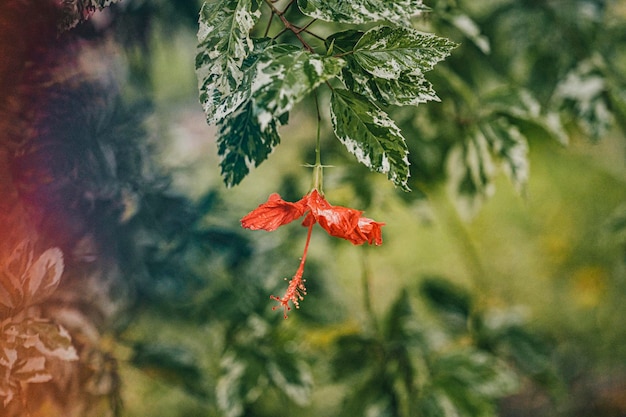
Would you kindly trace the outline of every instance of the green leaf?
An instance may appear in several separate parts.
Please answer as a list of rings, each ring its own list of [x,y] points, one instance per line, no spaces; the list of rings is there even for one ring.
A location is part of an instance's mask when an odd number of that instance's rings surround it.
[[[440,101],[431,84],[425,78],[422,74],[401,73],[397,79],[389,80],[372,76],[372,75],[364,71],[362,67],[351,58],[347,57],[348,64],[343,72],[343,79],[346,87],[352,91],[377,101],[383,105],[415,105],[430,101]]]
[[[268,363],[267,367],[267,371],[274,385],[296,404],[303,406],[309,404],[310,399],[313,386],[313,377],[310,369],[304,361],[298,360],[288,355],[278,355],[278,360],[273,360]]]
[[[521,192],[525,188],[529,175],[528,146],[527,140],[521,134],[518,129],[503,118],[498,118],[489,123],[482,123],[479,127],[487,139],[490,144],[493,154],[498,157],[505,172],[510,179],[517,190]]]
[[[447,39],[408,28],[393,28],[385,26],[381,26],[370,29],[362,36],[353,48],[353,57],[363,69],[375,77],[388,80],[397,79],[403,74],[422,74],[432,69],[436,63],[446,58],[456,45]]]
[[[319,56],[290,45],[268,45],[268,41],[257,42],[256,49],[241,63],[242,78],[236,90],[219,105],[214,116],[219,126],[218,153],[222,159],[220,164],[225,184],[230,187],[237,184],[249,173],[250,167],[257,166],[266,159],[280,140],[277,129],[286,119],[293,106],[304,98],[321,83],[338,75],[346,61],[336,58]]]
[[[303,13],[313,18],[331,22],[359,24],[385,20],[398,25],[410,26],[411,18],[429,9],[423,5],[422,0],[357,0],[347,1],[325,0],[298,0],[298,6]]]
[[[410,190],[407,184],[409,174],[408,152],[405,140],[396,124],[390,119],[388,115],[365,97],[357,93],[342,89],[334,89],[331,98],[331,119],[335,134],[348,150],[352,154],[356,156],[358,161],[366,166],[371,170],[387,174],[388,178],[396,185],[406,191]]]
[[[469,319],[472,301],[469,293],[464,289],[446,280],[434,277],[425,278],[420,287],[420,292],[431,305],[433,307],[443,314],[457,316],[462,320],[463,324]]]
[[[202,371],[198,366],[198,361],[194,354],[189,350],[181,346],[169,345],[158,343],[138,343],[134,345],[134,351],[130,362],[136,367],[153,375],[157,375],[167,382],[181,387],[191,394],[201,397],[205,397],[207,393],[203,383],[203,375]]]
[[[251,87],[252,97],[255,109],[259,109],[258,114],[259,124],[263,130],[272,118],[276,118],[290,111],[296,103],[300,101],[321,83],[338,75],[345,64],[344,60],[332,57],[325,57],[307,52],[301,48],[291,45],[275,45],[268,48],[260,55],[255,65],[255,74]]]
[[[481,35],[481,31],[478,25],[471,17],[466,14],[459,14],[455,15],[443,16],[455,27],[481,51],[485,54],[489,54],[491,50],[489,39],[485,35]]]
[[[220,363],[224,373],[217,379],[216,389],[217,404],[225,417],[240,417],[244,412],[244,408],[245,404],[244,400],[248,393],[244,386],[246,370],[246,363],[238,358],[233,354],[226,354]]]
[[[221,159],[220,164],[222,176],[225,184],[229,187],[236,185],[248,174],[251,166],[257,166],[264,161],[280,141],[277,129],[277,121],[271,117],[267,120],[266,125],[262,127],[252,101],[248,101],[234,113],[219,123],[218,154]]]
[[[469,135],[468,140],[457,144],[451,150],[448,156],[447,165],[450,186],[455,195],[458,208],[464,216],[469,217],[473,215],[484,200],[493,194],[494,190],[492,179],[495,169],[494,162],[490,152],[490,145],[483,133],[475,128]]]
[[[557,113],[552,113],[542,114],[541,109],[541,105],[533,95],[527,90],[516,88],[505,87],[497,89],[485,97],[486,105],[493,114],[506,117],[512,123],[522,130],[522,132],[530,128],[564,145],[568,143],[568,136],[563,127]],[[525,135],[529,138],[529,133]]]
[[[260,16],[260,10],[253,11],[253,0],[218,0],[204,3],[200,12],[198,36],[198,47],[199,51],[196,57],[196,70],[200,86],[200,100],[207,117],[207,123],[215,123],[236,110],[249,97],[248,89],[239,89],[244,79],[244,73],[243,69],[244,61],[252,52],[254,45],[249,35],[250,31]]]
[[[24,343],[25,347],[33,347],[38,351],[47,356],[55,357],[64,361],[73,361],[78,359],[77,353],[72,343],[71,337],[67,330],[62,326],[43,319],[28,319],[15,326],[21,331],[21,337],[29,336]]]
[[[383,48],[375,51],[371,49],[381,47],[361,42],[363,38],[373,41],[369,34],[380,32],[378,28],[365,34],[359,31],[351,30],[338,33],[331,36],[326,40],[327,49],[331,46],[340,53],[347,62],[347,66],[342,70],[342,78],[347,88],[385,105],[415,105],[432,100],[440,101],[432,86],[422,74],[432,68],[436,61],[431,60],[426,63],[423,59],[404,55],[400,63],[391,56],[397,55],[392,46],[386,52]],[[403,36],[407,33],[407,29],[389,29]],[[379,66],[373,64],[378,55],[382,62]],[[420,32],[409,31],[413,34],[424,35]],[[417,51],[413,49],[409,52],[414,55]],[[425,39],[421,39],[421,45],[425,45]],[[414,65],[419,61],[422,68]],[[361,49],[357,49],[357,45],[361,45]],[[362,65],[367,62],[367,66]]]
[[[495,400],[511,394],[519,388],[519,381],[517,375],[503,362],[491,355],[473,350],[467,349],[462,351],[449,353],[437,359],[432,367],[433,385],[431,389],[443,395],[439,398],[440,402],[446,398],[449,402],[448,406],[453,405],[457,411],[456,415],[472,417],[488,417],[495,416]]]
[[[563,107],[571,109],[577,121],[592,139],[597,140],[601,138],[608,132],[614,121],[614,117],[609,104],[606,81],[602,71],[597,69],[595,64],[590,60],[582,62],[565,77],[559,84],[555,92],[554,98]]]
[[[417,322],[415,312],[411,304],[409,293],[404,287],[398,297],[391,305],[385,317],[384,326],[385,337],[388,342],[407,346],[416,344],[416,342],[423,342],[422,333]],[[400,354],[395,358],[400,360]],[[405,369],[405,371],[410,371],[410,369]]]
[[[335,379],[339,380],[351,377],[359,373],[367,371],[376,361],[376,354],[382,351],[383,347],[381,346],[380,341],[370,336],[358,334],[346,334],[337,338],[335,342],[335,351],[331,362],[332,366],[333,376]]]

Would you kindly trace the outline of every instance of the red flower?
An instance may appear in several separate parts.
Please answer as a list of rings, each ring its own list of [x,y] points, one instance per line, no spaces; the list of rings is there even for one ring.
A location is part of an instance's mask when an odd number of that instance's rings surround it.
[[[313,225],[317,223],[332,236],[339,237],[350,241],[355,245],[360,245],[366,242],[378,245],[382,244],[382,228],[384,224],[362,216],[362,211],[344,207],[332,205],[315,189],[295,203],[285,201],[276,193],[270,195],[267,201],[241,219],[242,226],[247,229],[272,231],[283,225],[291,222],[307,213],[302,225],[309,228],[303,255],[298,270],[290,281],[287,290],[282,298],[270,296],[283,306],[285,319],[290,308],[289,304],[290,300],[297,309],[306,292],[302,277]]]

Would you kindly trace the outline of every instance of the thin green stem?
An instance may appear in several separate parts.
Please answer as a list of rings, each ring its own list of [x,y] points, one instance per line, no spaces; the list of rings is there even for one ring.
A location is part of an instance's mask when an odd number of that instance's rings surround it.
[[[361,251],[361,262],[362,268],[361,281],[363,297],[363,305],[370,325],[376,334],[379,334],[380,329],[379,328],[377,319],[372,305],[371,284],[372,279],[371,274],[371,269],[369,261],[369,257],[366,251]]]
[[[314,97],[317,116],[316,144],[315,153],[315,163],[313,167],[313,187],[323,194],[323,166],[321,162],[321,116],[319,107],[319,103],[316,90],[313,94]]]

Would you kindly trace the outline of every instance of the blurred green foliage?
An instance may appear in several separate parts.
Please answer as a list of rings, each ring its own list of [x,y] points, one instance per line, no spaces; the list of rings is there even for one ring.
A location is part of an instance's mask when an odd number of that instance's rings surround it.
[[[134,319],[118,336],[134,351],[130,364],[144,370],[155,368],[166,378],[151,381],[127,366],[122,370],[131,392],[126,405],[129,414],[175,415],[176,404],[187,397],[179,415],[307,415],[450,416],[524,415],[527,409],[535,415],[615,415],[615,405],[602,404],[603,393],[588,405],[573,396],[596,391],[604,368],[623,361],[625,352],[609,348],[626,329],[626,322],[607,312],[620,304],[609,295],[618,290],[624,273],[609,233],[602,235],[610,213],[624,197],[624,171],[608,165],[602,156],[619,148],[624,134],[611,129],[613,119],[623,125],[623,81],[619,67],[625,63],[619,48],[624,14],[617,3],[581,1],[568,8],[557,2],[485,2],[472,4],[438,1],[417,24],[462,44],[431,78],[443,102],[419,106],[418,110],[390,109],[401,122],[413,157],[411,185],[418,192],[401,196],[351,162],[330,141],[323,146],[335,167],[326,174],[331,193],[344,201],[369,208],[368,213],[390,214],[385,236],[389,251],[362,254],[319,237],[306,273],[309,296],[287,321],[272,311],[267,296],[282,283],[277,278],[293,267],[304,235],[301,231],[259,236],[237,230],[237,220],[274,190],[295,200],[304,192],[303,167],[281,168],[296,157],[305,162],[313,150],[306,110],[291,116],[305,127],[284,128],[290,143],[250,180],[231,192],[221,190],[211,155],[190,158],[192,165],[170,165],[174,178],[189,178],[175,199],[144,200],[131,224],[153,232],[153,224],[141,224],[144,210],[152,210],[160,230],[140,253],[131,255],[133,264],[142,259],[147,272],[137,285]],[[180,92],[159,93],[170,86],[151,85],[159,113],[167,117],[171,105],[180,106]],[[493,168],[500,165],[526,197],[522,203]],[[178,44],[153,34],[164,57]],[[196,28],[181,21],[174,34],[186,39]],[[152,389],[160,399],[161,411],[146,401]],[[170,391],[168,384],[175,384],[195,399]],[[186,139],[170,134],[172,150]],[[416,257],[415,262],[394,262],[400,257]],[[168,118],[170,124],[190,109]],[[464,224],[457,213],[474,219]],[[494,185],[502,190],[491,200]],[[182,73],[168,79],[187,79]],[[452,186],[452,199],[444,190]]]
[[[429,77],[442,101],[408,109],[389,106],[389,113],[400,122],[411,154],[411,194],[401,192],[360,166],[323,130],[324,161],[335,166],[326,170],[326,192],[339,203],[359,207],[387,223],[382,248],[358,248],[314,234],[306,273],[308,296],[286,322],[267,297],[285,284],[281,279],[296,266],[306,234],[296,226],[269,234],[242,231],[237,220],[275,191],[292,202],[307,192],[309,173],[303,165],[312,159],[315,115],[304,102],[281,132],[285,144],[236,189],[226,191],[221,184],[213,130],[206,127],[193,80],[198,1],[124,1],[108,8],[111,24],[103,29],[86,22],[74,29],[77,36],[104,41],[110,35],[121,48],[120,90],[111,107],[118,109],[101,123],[109,127],[92,142],[82,143],[79,131],[64,144],[78,142],[58,162],[70,154],[98,164],[84,163],[72,197],[92,192],[92,206],[71,205],[86,212],[99,249],[116,275],[109,295],[121,308],[98,324],[113,341],[111,351],[118,358],[123,405],[114,412],[124,416],[428,416],[619,416],[625,413],[626,318],[622,294],[626,291],[625,220],[626,180],[623,153],[626,112],[625,65],[626,8],[618,1],[432,1],[430,12],[412,23],[461,44]],[[510,177],[512,187],[498,173],[498,167]],[[29,163],[22,155],[14,163]]]

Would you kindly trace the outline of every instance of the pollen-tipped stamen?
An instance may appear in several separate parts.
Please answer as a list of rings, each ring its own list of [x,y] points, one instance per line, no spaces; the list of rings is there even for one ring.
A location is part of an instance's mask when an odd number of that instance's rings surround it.
[[[282,298],[272,295],[269,297],[272,299],[279,302],[281,304],[272,308],[274,310],[282,306],[284,310],[284,319],[288,318],[287,312],[291,310],[288,302],[292,302],[295,308],[299,308],[299,302],[303,299],[306,294],[305,280],[302,278],[312,231],[314,223],[312,222],[309,226],[303,254],[298,269],[290,281],[287,289]]]

